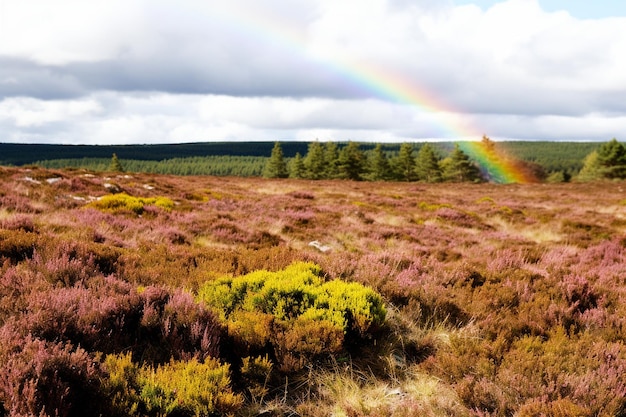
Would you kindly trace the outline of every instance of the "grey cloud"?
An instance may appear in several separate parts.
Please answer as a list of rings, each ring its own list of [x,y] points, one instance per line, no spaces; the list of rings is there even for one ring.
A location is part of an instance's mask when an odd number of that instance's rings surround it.
[[[124,92],[162,92],[176,94],[217,94],[237,96],[302,97],[319,97],[345,99],[378,97],[374,90],[355,80],[351,73],[359,69],[341,68],[334,71],[332,65],[318,61],[297,50],[289,50],[288,46],[226,30],[218,25],[212,28],[184,31],[177,22],[173,28],[157,28],[153,30],[155,50],[146,55],[135,49],[131,38],[116,58],[94,62],[73,63],[62,66],[45,66],[26,60],[0,58],[0,97],[25,96],[46,99],[72,98],[104,90]],[[556,73],[555,63],[547,60],[537,63],[529,52],[521,52],[511,59],[510,67],[518,66],[529,72],[525,78],[519,79],[500,69],[491,68],[491,63],[458,46],[422,45],[419,50],[407,50],[407,54],[415,55],[418,59],[407,59],[400,71],[415,80],[416,86],[429,90],[446,105],[469,113],[506,114],[585,114],[591,110],[614,111],[614,106],[623,107],[623,100],[605,99],[602,92],[560,89],[537,81]],[[564,73],[585,69],[586,60],[564,69]],[[311,8],[304,17],[296,17],[305,23],[314,13]],[[409,7],[403,0],[396,0],[394,7]],[[417,2],[419,7],[429,7],[430,1]]]
[[[186,94],[220,94],[238,96],[308,97],[359,98],[368,96],[367,92],[340,74],[335,73],[319,63],[300,57],[290,56],[270,51],[260,56],[244,50],[230,52],[228,56],[217,59],[202,57],[196,60],[165,53],[142,60],[129,58],[83,63],[74,63],[63,66],[48,66],[25,60],[18,60],[0,57],[0,97],[25,96],[43,99],[60,99],[75,98],[99,90],[124,91],[153,91]]]
[[[25,96],[43,99],[64,99],[77,97],[86,93],[79,79],[74,75],[66,71],[66,68],[41,65],[28,60],[3,57],[0,56],[0,98],[15,96]]]
[[[608,91],[599,91],[590,98],[593,108],[602,113],[613,115],[626,115],[626,89],[616,89]]]
[[[343,80],[321,69],[312,69],[306,62],[285,63],[274,68],[267,66],[249,66],[243,63],[233,63],[229,66],[223,62],[213,65],[209,62],[204,64],[192,63],[188,65],[172,60],[155,59],[147,61],[109,61],[85,64],[74,64],[67,68],[89,90],[139,91],[154,91],[185,94],[218,94],[238,96],[311,97],[311,96],[330,97],[354,96],[349,85],[343,84]]]

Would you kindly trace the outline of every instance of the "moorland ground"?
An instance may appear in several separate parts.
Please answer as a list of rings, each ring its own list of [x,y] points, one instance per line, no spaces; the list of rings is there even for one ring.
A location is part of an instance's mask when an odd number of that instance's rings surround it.
[[[610,182],[519,185],[282,180],[223,177],[188,177],[0,167],[0,415],[96,415],[104,413],[134,415],[208,415],[215,413],[242,415],[458,415],[463,416],[626,415],[626,191],[626,182]],[[262,280],[288,280],[304,264],[307,282],[342,280],[374,291],[384,302],[384,314],[374,315],[375,298],[343,301],[368,308],[361,323],[355,306],[342,308],[339,321],[347,327],[337,329],[319,304],[307,322],[291,310],[286,315],[241,304],[216,305],[207,294],[207,285],[238,277],[258,282],[257,270],[273,272]],[[202,407],[182,403],[180,386],[190,384],[191,364],[211,372],[212,387],[194,389],[214,392]],[[298,309],[312,295],[299,292]],[[272,297],[293,297],[296,287]],[[178,391],[163,381],[180,379]]]

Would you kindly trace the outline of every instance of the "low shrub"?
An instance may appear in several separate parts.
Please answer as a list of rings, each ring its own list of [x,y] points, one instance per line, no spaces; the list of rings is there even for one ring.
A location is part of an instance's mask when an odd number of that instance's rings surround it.
[[[100,275],[109,275],[115,273],[119,265],[119,259],[122,252],[118,248],[93,242],[63,240],[48,238],[41,241],[32,257],[31,267],[47,280],[52,283],[60,283],[66,286],[71,286],[78,282]]]
[[[136,337],[142,313],[142,300],[132,289],[130,285],[108,277],[102,283],[90,282],[91,288],[85,287],[58,288],[44,293],[34,293],[30,296],[28,309],[30,313],[24,319],[24,327],[32,335],[51,342],[73,343],[91,351],[116,352],[136,344]]]
[[[269,342],[274,354],[279,361],[279,367],[285,371],[300,369],[306,362],[325,354],[336,353],[342,349],[345,336],[363,338],[384,323],[386,312],[381,296],[371,289],[360,284],[336,280],[323,282],[320,268],[312,263],[296,262],[283,270],[275,272],[259,270],[237,278],[223,278],[205,283],[199,290],[198,299],[215,309],[228,324],[229,332],[238,347],[261,348]]]
[[[53,343],[27,337],[20,341],[20,348],[3,361],[0,371],[0,415],[53,417],[60,416],[74,417],[83,416],[100,416],[105,410],[103,406],[105,402],[102,396],[99,383],[101,374],[96,362],[85,350],[67,344]],[[3,343],[11,342],[3,339]]]
[[[164,197],[149,197],[151,198],[136,197],[123,193],[106,195],[88,204],[87,207],[91,207],[105,212],[118,213],[133,213],[137,215],[142,214],[147,206],[155,206],[167,211],[171,211],[174,206],[174,202],[170,198]]]
[[[36,232],[36,227],[34,222],[32,216],[28,215],[19,214],[2,220],[0,220],[0,228],[11,230],[21,230],[25,232]]]
[[[86,287],[59,288],[45,293],[36,293],[30,296],[28,308],[30,313],[24,320],[23,326],[30,334],[48,341],[73,343],[92,351],[107,353],[131,351],[134,356],[150,363],[163,363],[172,359],[189,359],[195,356],[201,360],[210,356],[217,357],[219,353],[219,343],[222,329],[213,313],[194,301],[193,297],[182,290],[172,291],[150,287],[139,294],[130,284],[109,277],[91,280]]]
[[[264,352],[269,345],[275,325],[274,315],[240,310],[233,313],[227,323],[228,329],[228,333],[232,339],[234,344],[234,354],[238,357],[260,353]]]
[[[49,285],[37,279],[35,275],[29,271],[25,271],[19,266],[12,266],[7,261],[4,265],[0,266],[0,327],[8,319],[15,316],[16,312],[23,311],[27,311],[28,301],[31,293],[37,291],[44,291],[48,289]]]
[[[93,258],[89,257],[87,259],[76,256],[77,254],[61,250],[58,257],[48,257],[44,258],[38,251],[34,252],[31,264],[34,270],[38,272],[44,279],[52,284],[59,284],[66,287],[72,287],[75,283],[85,281],[93,276],[97,273]]]
[[[166,364],[154,367],[150,366],[140,366],[133,362],[130,355],[108,355],[104,364],[109,376],[102,382],[114,406],[121,415],[134,416],[205,416],[230,414],[242,406],[243,398],[233,392],[230,386],[230,375],[229,366],[214,359],[181,361],[172,361]]]
[[[546,402],[538,400],[533,400],[529,401],[520,408],[517,413],[517,416],[522,417],[537,417],[542,416],[565,417],[585,417],[593,415],[590,411],[574,403],[568,399],[558,399],[560,400]]]
[[[32,257],[38,240],[38,235],[34,233],[22,230],[0,230],[0,262],[7,260],[12,263],[17,263]]]
[[[271,339],[279,369],[284,372],[289,372],[301,369],[307,364],[323,358],[326,356],[340,353],[344,346],[344,333],[342,329],[330,321],[317,318],[313,319],[300,317],[290,322],[279,322],[272,332]]]
[[[27,213],[40,213],[41,209],[37,207],[32,204],[32,200],[26,197],[17,194],[13,194],[3,195],[0,194],[0,208],[5,209],[12,212]]]
[[[246,390],[250,396],[253,402],[262,403],[264,398],[269,392],[269,383],[270,375],[272,374],[273,364],[267,355],[263,356],[253,357],[248,356],[242,358],[242,365],[240,371],[243,384]]]

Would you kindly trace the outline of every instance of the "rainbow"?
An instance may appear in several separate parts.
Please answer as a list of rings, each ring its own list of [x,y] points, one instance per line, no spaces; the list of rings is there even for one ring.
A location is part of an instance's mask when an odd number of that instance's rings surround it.
[[[479,164],[483,172],[490,180],[501,183],[514,183],[533,182],[532,177],[525,172],[511,159],[485,149],[483,142],[477,141],[481,136],[471,125],[463,112],[452,108],[444,103],[424,88],[416,85],[414,81],[393,72],[387,68],[376,67],[371,62],[355,61],[336,57],[323,59],[312,57],[307,44],[306,38],[299,28],[292,26],[286,21],[257,8],[236,8],[213,10],[214,17],[226,23],[240,35],[248,36],[252,39],[262,39],[284,49],[288,52],[306,58],[323,70],[336,75],[348,83],[375,97],[406,105],[428,113],[436,120],[436,126],[443,138],[459,141],[460,148]]]
[[[516,159],[511,158],[503,152],[499,151],[492,146],[493,142],[484,140],[479,142],[475,141],[469,141],[459,142],[459,146],[469,157],[477,162],[480,166],[481,170],[488,180],[499,183],[530,183],[537,182],[537,178],[531,171],[528,166]]]

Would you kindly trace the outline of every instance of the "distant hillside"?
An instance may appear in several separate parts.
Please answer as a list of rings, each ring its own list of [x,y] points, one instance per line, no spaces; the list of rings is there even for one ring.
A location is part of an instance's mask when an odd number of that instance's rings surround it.
[[[110,158],[113,153],[117,154],[120,159],[135,160],[147,160],[158,161],[166,159],[202,156],[269,156],[274,142],[209,142],[205,143],[169,144],[139,145],[64,145],[42,144],[12,144],[0,143],[0,165],[25,165],[44,160],[95,158]],[[300,142],[286,142],[282,145],[286,156],[291,156],[298,152],[302,154],[306,153],[307,144]]]
[[[78,160],[91,159],[108,160],[114,152],[123,161],[154,161],[177,160],[201,157],[268,157],[275,142],[206,142],[202,143],[139,145],[63,145],[41,144],[0,144],[0,165],[8,165],[19,166],[37,163],[49,167],[57,167],[61,163],[67,163],[63,166],[81,166]],[[500,145],[514,157],[541,165],[548,172],[561,171],[573,174],[579,171],[586,156],[600,145],[594,142],[499,142]],[[297,154],[306,155],[308,148],[308,142],[280,142],[285,156],[289,159]],[[434,144],[440,156],[445,156],[453,146],[453,142],[439,142]],[[383,146],[386,153],[395,154],[401,145],[390,143]],[[374,148],[375,143],[360,143],[361,149],[367,152]],[[260,168],[247,169],[253,176]],[[247,160],[262,165],[262,161],[253,158]],[[423,143],[415,143],[416,151]]]
[[[582,168],[584,159],[587,155],[596,149],[601,144],[596,142],[550,142],[546,141],[540,142],[516,141],[510,142],[498,142],[499,145],[512,155],[522,160],[539,164],[548,172],[562,171],[572,175],[576,173]]]

